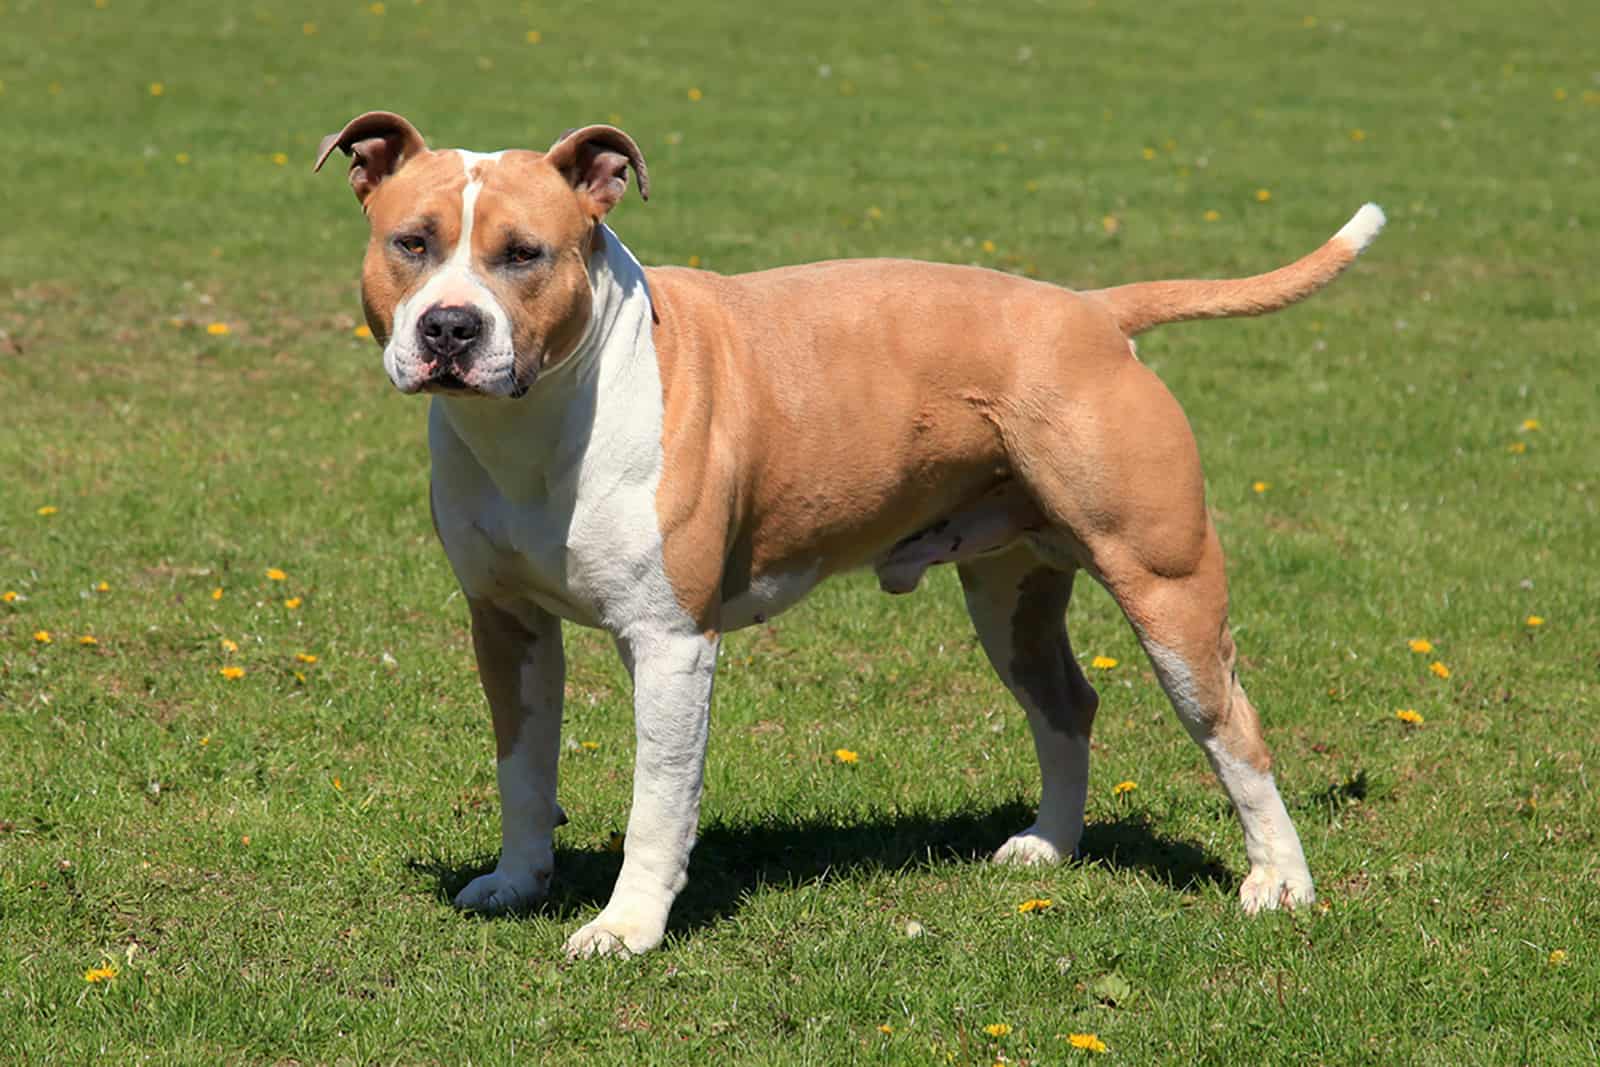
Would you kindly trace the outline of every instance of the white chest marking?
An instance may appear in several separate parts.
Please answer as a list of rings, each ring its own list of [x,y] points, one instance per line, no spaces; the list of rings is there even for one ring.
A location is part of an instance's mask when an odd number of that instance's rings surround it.
[[[564,618],[621,633],[641,626],[658,632],[692,630],[694,625],[677,601],[665,571],[655,500],[662,469],[663,396],[651,331],[650,304],[642,268],[614,236],[602,228],[603,251],[591,258],[593,317],[575,353],[537,379],[526,396],[514,400],[440,395],[434,399],[430,422],[434,493],[441,540],[466,593],[509,605],[519,599],[531,599]]]

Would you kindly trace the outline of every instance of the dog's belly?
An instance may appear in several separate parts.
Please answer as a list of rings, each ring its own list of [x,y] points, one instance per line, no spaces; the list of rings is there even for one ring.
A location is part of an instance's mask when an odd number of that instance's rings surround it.
[[[822,578],[821,566],[815,564],[806,568],[799,568],[763,575],[752,579],[743,590],[723,600],[720,616],[720,623],[722,631],[731,631],[764,623],[796,604],[808,594]]]

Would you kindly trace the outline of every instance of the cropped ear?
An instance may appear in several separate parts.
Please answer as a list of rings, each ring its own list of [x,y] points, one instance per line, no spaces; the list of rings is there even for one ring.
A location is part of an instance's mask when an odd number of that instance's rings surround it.
[[[359,201],[364,204],[373,191],[408,159],[427,150],[423,137],[408,120],[396,114],[383,111],[371,111],[354,118],[338,133],[328,135],[320,143],[314,168],[317,172],[336,147],[351,157],[349,182]]]
[[[626,188],[626,170],[631,166],[636,176],[640,197],[647,200],[649,193],[648,173],[642,153],[631,137],[620,129],[606,125],[593,125],[565,132],[546,153],[547,160],[568,179],[574,189],[591,201],[595,218],[603,217],[621,201]]]

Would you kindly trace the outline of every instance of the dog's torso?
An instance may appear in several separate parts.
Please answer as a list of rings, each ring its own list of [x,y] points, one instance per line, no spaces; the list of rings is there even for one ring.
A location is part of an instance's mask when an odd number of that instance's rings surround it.
[[[644,616],[728,631],[769,619],[801,599],[820,579],[884,559],[896,545],[971,507],[1011,479],[1005,436],[1019,421],[1059,418],[1076,404],[1099,408],[1124,372],[1144,373],[1104,310],[1068,291],[977,268],[888,260],[841,261],[728,277],[683,268],[643,269],[613,233],[606,230],[591,273],[600,304],[592,341],[515,405],[449,396],[435,397],[430,422],[435,523],[465,591],[509,608],[526,599],[574,623],[608,627]],[[1058,339],[1068,333],[1081,338],[1067,376]]]

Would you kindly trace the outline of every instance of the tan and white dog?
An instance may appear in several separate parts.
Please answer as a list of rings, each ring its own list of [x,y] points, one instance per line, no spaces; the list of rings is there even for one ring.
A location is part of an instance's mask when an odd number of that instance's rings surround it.
[[[871,566],[888,592],[910,592],[931,564],[957,563],[969,613],[992,665],[1028,714],[1043,783],[1037,819],[998,848],[997,862],[1045,864],[1073,856],[1082,834],[1095,694],[1073,654],[1063,622],[1075,573],[1084,569],[1111,592],[1135,630],[1184,726],[1204,750],[1241,819],[1250,868],[1239,893],[1247,911],[1312,901],[1313,880],[1275,784],[1257,716],[1235,675],[1222,550],[1207,514],[1197,447],[1178,403],[1135,355],[1129,337],[1164,322],[1273,312],[1320,289],[1347,267],[1384,224],[1383,212],[1369,204],[1315,253],[1274,272],[1242,280],[1151,282],[1081,293],[985,269],[898,260],[834,261],[729,277],[685,268],[643,268],[602,221],[624,196],[629,167],[648,196],[646,164],[632,138],[607,125],[568,132],[546,152],[432,150],[404,117],[372,111],[322,142],[317,168],[336,147],[352,157],[349,180],[371,224],[361,283],[365,313],[395,387],[430,394],[431,503],[437,533],[470,606],[473,641],[497,741],[503,848],[496,870],[469,883],[454,900],[461,908],[500,912],[541,900],[551,879],[564,670],[560,618],[610,633],[633,679],[637,754],[623,865],[608,905],[566,942],[570,955],[644,952],[660,942],[695,839],[719,635],[777,616],[831,574]]]

